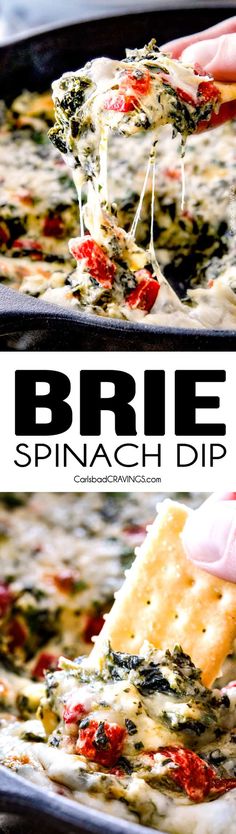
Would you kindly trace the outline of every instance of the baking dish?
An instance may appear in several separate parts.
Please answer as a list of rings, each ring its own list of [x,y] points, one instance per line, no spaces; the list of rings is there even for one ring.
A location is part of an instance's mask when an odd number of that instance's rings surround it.
[[[55,28],[43,29],[24,38],[15,37],[0,48],[1,71],[1,96],[11,101],[23,88],[39,91],[47,89],[54,78],[69,69],[75,69],[89,59],[103,55],[120,58],[126,46],[132,47],[140,46],[155,35],[159,42],[209,26],[235,13],[235,3],[201,2],[184,4],[172,2],[157,4],[157,10],[131,14],[92,21],[81,22]],[[236,343],[236,331],[197,330],[128,323],[124,321],[75,313],[72,309],[59,307],[17,293],[1,285],[0,290],[0,349],[63,350],[211,350],[233,350]]]
[[[27,782],[13,773],[0,766],[0,811],[23,816],[25,820],[35,826],[35,820],[37,815],[37,828],[42,825],[44,834],[50,834],[55,831],[60,834],[99,834],[147,834],[155,830],[134,824],[128,820],[115,818],[101,812],[51,793],[45,794],[45,791]],[[156,829],[156,834],[163,834]]]

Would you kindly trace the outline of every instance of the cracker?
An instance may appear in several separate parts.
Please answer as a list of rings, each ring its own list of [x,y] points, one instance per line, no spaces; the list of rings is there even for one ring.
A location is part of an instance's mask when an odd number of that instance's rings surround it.
[[[217,82],[216,84],[217,88],[220,93],[220,104],[236,100],[236,84],[233,82],[228,83],[226,82]]]
[[[204,684],[209,686],[220,673],[223,661],[229,652],[236,634],[236,585],[213,576],[194,565],[186,556],[181,539],[181,533],[190,510],[181,504],[166,500],[160,506],[159,514],[148,531],[144,544],[138,549],[136,558],[131,568],[126,574],[126,579],[121,589],[116,595],[114,604],[90,656],[90,661],[98,662],[105,642],[109,640],[113,649],[134,654],[139,653],[144,641],[148,640],[159,650],[173,649],[176,644],[180,644],[185,652],[189,654],[196,666],[201,668]]]

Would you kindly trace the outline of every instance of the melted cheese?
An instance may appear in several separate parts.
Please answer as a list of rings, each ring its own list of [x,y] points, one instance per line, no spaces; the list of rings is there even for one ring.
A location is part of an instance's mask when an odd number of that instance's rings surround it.
[[[12,664],[20,661],[21,667],[12,672],[4,668],[4,641],[7,631],[7,618],[1,621],[3,664],[1,671],[0,762],[39,786],[70,796],[76,801],[124,818],[173,834],[209,834],[209,826],[214,834],[224,834],[226,821],[228,831],[234,834],[236,802],[235,789],[218,799],[196,805],[172,782],[168,761],[158,749],[163,745],[182,744],[198,752],[222,776],[234,776],[236,764],[236,743],[234,734],[236,702],[235,689],[228,689],[224,698],[218,690],[205,690],[193,665],[177,648],[174,655],[157,653],[146,643],[142,650],[143,659],[131,668],[125,659],[109,650],[103,659],[98,674],[88,670],[88,664],[61,658],[60,671],[48,673],[46,690],[43,681],[36,683],[30,679],[38,649],[34,643],[34,627],[28,636],[27,653],[32,637],[31,660],[16,651],[11,655]],[[83,637],[84,616],[91,612],[93,597],[103,605],[121,582],[121,559],[128,556],[127,545],[130,537],[135,545],[144,533],[140,527],[141,515],[145,525],[154,512],[152,495],[109,497],[93,494],[81,496],[37,494],[27,497],[25,506],[21,496],[16,496],[16,507],[10,511],[5,506],[0,506],[1,535],[1,581],[7,580],[15,599],[13,614],[29,625],[28,612],[32,613],[31,584],[40,595],[34,601],[34,610],[45,624],[45,607],[50,615],[55,614],[61,630],[44,648],[58,650],[70,646],[71,654],[90,650]],[[72,696],[83,708],[90,721],[118,724],[125,731],[120,768],[126,767],[122,775],[76,752],[78,725],[65,722],[64,711]],[[86,581],[87,587],[78,589],[73,597],[46,582],[50,575],[58,576],[65,566],[73,570],[80,568],[80,580]],[[40,709],[37,720],[34,715],[40,700]],[[24,720],[19,720],[20,711]]]
[[[0,216],[0,273],[3,280],[21,292],[41,297],[56,304],[72,306],[73,310],[120,318],[152,325],[218,329],[235,328],[236,316],[234,299],[236,282],[234,213],[235,177],[235,122],[208,133],[188,138],[184,161],[186,186],[184,198],[183,177],[181,185],[182,145],[178,139],[172,139],[170,126],[161,128],[161,136],[156,149],[155,195],[151,166],[146,167],[154,138],[148,131],[125,137],[112,134],[109,143],[108,168],[109,202],[112,207],[112,219],[104,198],[102,207],[100,194],[91,190],[87,208],[80,167],[74,168],[74,156],[66,157],[72,167],[66,169],[65,163],[46,138],[47,126],[52,117],[45,96],[24,93],[13,104],[13,110],[3,113],[3,122],[0,130],[2,201]],[[110,292],[93,282],[81,263],[76,268],[68,250],[68,240],[77,235],[80,222],[82,234],[88,226],[113,261],[115,255],[114,242],[120,229],[119,245],[127,265],[126,270],[117,263],[117,277]],[[152,258],[155,274],[162,286],[151,312],[130,308],[123,298],[136,284],[135,271],[150,264],[150,232],[153,240]],[[113,77],[118,65],[102,64],[100,60],[90,67],[98,79],[105,73],[104,89],[111,79],[106,78],[109,71]],[[163,275],[170,281],[175,292],[163,284]],[[74,177],[79,197],[79,208],[73,181]],[[131,237],[133,242],[128,245],[127,238]]]
[[[154,245],[155,168],[157,132],[161,125],[172,124],[174,130],[182,133],[182,143],[198,124],[199,118],[209,118],[215,106],[214,102],[206,104],[199,91],[201,82],[207,82],[209,78],[198,76],[191,67],[186,67],[160,53],[154,41],[142,50],[127,53],[127,60],[119,63],[101,59],[87,65],[73,76],[67,73],[52,85],[56,112],[56,123],[50,134],[55,144],[63,142],[66,148],[70,164],[73,153],[75,168],[79,168],[85,182],[89,180],[87,225],[93,239],[105,246],[110,258],[111,254],[101,231],[104,227],[103,207],[105,203],[108,222],[112,225],[111,207],[108,200],[107,173],[107,145],[110,132],[118,131],[124,136],[130,136],[146,129],[153,134],[151,150],[140,199],[131,229],[131,236],[135,236],[144,198],[150,167],[152,171],[152,192],[149,254],[151,259],[153,279],[158,279],[159,284],[167,284],[157,261]],[[135,273],[140,267],[123,258],[123,264],[130,268],[133,276],[133,289],[139,284]],[[169,309],[174,312],[180,306],[172,288],[169,292]],[[124,316],[129,305],[129,294],[124,292],[123,301],[120,305]],[[114,232],[119,243],[123,231],[113,224]],[[81,291],[81,262],[78,275],[77,292]],[[182,168],[182,210],[184,202],[184,177]],[[115,254],[115,269],[117,273],[117,254]],[[89,272],[85,263],[84,268],[87,276]],[[109,93],[114,103],[109,104]],[[117,285],[121,279],[118,273]]]
[[[171,834],[209,834],[209,824],[212,831],[223,834],[227,820],[227,831],[233,832],[236,803],[236,790],[232,790],[223,797],[197,804],[192,803],[183,791],[177,789],[172,779],[169,759],[158,749],[162,744],[183,744],[183,739],[200,750],[202,756],[217,768],[217,742],[219,725],[231,727],[235,722],[235,697],[233,691],[229,689],[229,701],[224,703],[219,692],[205,691],[187,657],[183,667],[183,658],[178,649],[173,667],[170,656],[164,657],[145,645],[142,678],[142,665],[129,671],[122,666],[122,656],[115,655],[108,672],[105,657],[102,675],[96,676],[83,667],[83,662],[79,664],[61,660],[62,671],[48,675],[48,700],[51,710],[57,714],[59,722],[46,744],[45,732],[40,720],[20,722],[6,719],[0,731],[0,761],[45,788],[51,784],[65,790],[75,800],[131,821],[135,813],[140,823]],[[63,723],[64,706],[70,702],[71,695],[76,695],[75,703],[82,704],[92,722],[111,722],[127,728],[119,768],[128,767],[122,774],[105,767],[76,752],[76,741],[79,730],[77,725]],[[230,761],[235,768],[236,756],[235,736],[229,732],[226,739],[222,738],[220,762],[225,757],[225,762],[220,767],[220,772],[231,774]],[[147,664],[151,662],[149,670],[153,675],[156,663],[161,674],[156,680],[153,692],[147,693],[147,673]],[[194,738],[194,724],[204,719],[208,744],[202,740],[202,734],[196,733]],[[192,728],[181,732],[179,722],[192,720]],[[43,698],[40,706],[44,723],[48,702]],[[162,691],[161,680],[169,681],[172,691]],[[172,709],[175,723],[167,723],[165,717]],[[145,681],[145,693],[142,692],[141,680]]]

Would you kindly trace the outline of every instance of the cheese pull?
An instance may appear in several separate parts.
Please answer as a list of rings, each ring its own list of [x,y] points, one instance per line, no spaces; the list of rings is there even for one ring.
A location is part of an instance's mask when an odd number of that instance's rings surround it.
[[[161,505],[156,519],[148,531],[145,541],[138,551],[136,559],[127,574],[123,586],[116,596],[114,604],[97,639],[89,659],[89,665],[98,666],[104,650],[104,645],[109,641],[113,650],[138,654],[146,639],[160,650],[173,650],[177,643],[190,656],[196,666],[202,670],[202,678],[205,685],[209,687],[220,673],[223,662],[230,651],[236,634],[236,584],[214,577],[191,562],[186,555],[182,541],[182,533],[188,516],[191,511],[182,504],[166,500]]]

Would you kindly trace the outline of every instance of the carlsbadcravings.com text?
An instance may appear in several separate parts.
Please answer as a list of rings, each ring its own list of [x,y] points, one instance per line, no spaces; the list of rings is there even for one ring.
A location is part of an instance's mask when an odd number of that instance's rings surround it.
[[[86,483],[94,483],[99,484],[106,483],[112,484],[116,483],[123,484],[129,484],[133,483],[138,484],[152,484],[161,483],[162,478],[158,477],[147,477],[144,475],[110,475],[102,477],[98,476],[85,476],[75,475],[74,478],[75,483],[85,484]]]

